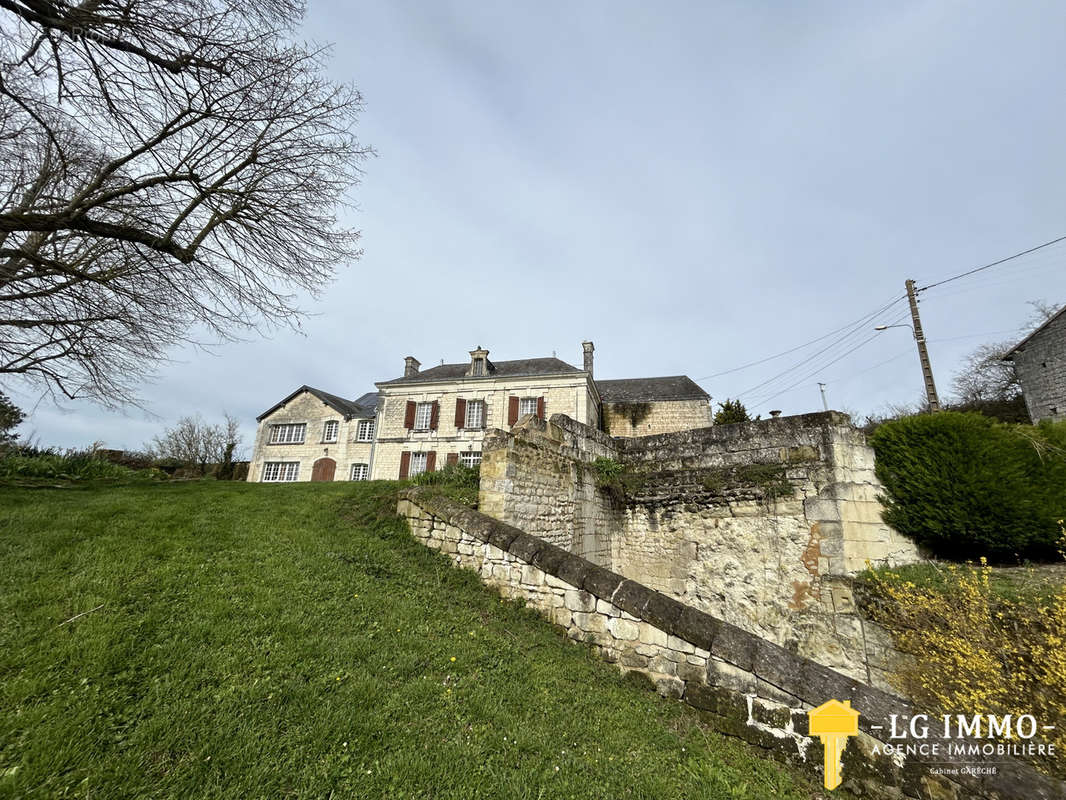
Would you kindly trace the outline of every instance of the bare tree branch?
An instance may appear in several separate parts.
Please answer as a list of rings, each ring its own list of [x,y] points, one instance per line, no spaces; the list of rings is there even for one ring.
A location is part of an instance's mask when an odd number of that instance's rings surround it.
[[[231,340],[263,326],[294,323],[294,292],[318,293],[338,267],[359,257],[357,232],[338,225],[336,215],[371,151],[357,142],[351,130],[362,103],[358,91],[323,78],[324,51],[295,44],[287,37],[302,15],[302,5],[292,0],[0,0],[0,374],[17,374],[63,397],[88,397],[112,406],[135,401],[135,388],[175,344],[203,339]]]

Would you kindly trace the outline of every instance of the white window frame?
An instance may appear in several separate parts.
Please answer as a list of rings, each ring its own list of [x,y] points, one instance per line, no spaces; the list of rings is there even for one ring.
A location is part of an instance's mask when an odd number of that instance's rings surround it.
[[[464,424],[464,429],[473,430],[481,429],[485,427],[485,418],[486,404],[483,399],[467,400]]]
[[[412,478],[419,474],[426,472],[428,460],[428,454],[425,452],[411,452],[410,457],[408,476]]]
[[[521,397],[519,403],[519,418],[528,414],[536,416],[537,413],[538,397]]]
[[[361,442],[372,442],[374,438],[375,428],[375,419],[364,419],[357,422],[357,434],[356,441]]]
[[[277,423],[271,425],[269,444],[304,444],[306,436],[306,423]]]
[[[350,476],[350,480],[355,481],[365,481],[369,479],[369,465],[365,463],[354,463],[351,465]]]
[[[484,376],[485,372],[485,360],[482,358],[474,358],[471,372],[472,376],[479,377]]]
[[[465,467],[471,467],[469,468],[480,466],[482,459],[482,451],[468,451],[459,453],[459,464]]]
[[[416,410],[413,430],[420,431],[426,431],[430,430],[432,421],[433,401],[425,401],[416,403]]]
[[[299,474],[300,462],[296,461],[294,462],[265,462],[263,466],[261,482],[295,482],[299,480]]]
[[[337,443],[339,436],[339,421],[335,420],[328,420],[324,422],[322,443]],[[332,436],[329,434],[332,429]]]

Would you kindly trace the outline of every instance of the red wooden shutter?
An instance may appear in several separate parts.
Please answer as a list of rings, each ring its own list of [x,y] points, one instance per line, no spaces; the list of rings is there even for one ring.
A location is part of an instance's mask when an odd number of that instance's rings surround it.
[[[446,464],[449,466],[455,466],[458,462],[458,453],[448,453],[446,457]]]
[[[462,430],[465,426],[466,408],[467,400],[459,397],[456,401],[455,412],[455,427]]]
[[[426,472],[435,472],[436,456],[436,451],[428,451],[426,459]]]
[[[545,417],[545,398],[541,396],[537,398],[536,409],[536,415],[539,419],[543,420]]]
[[[439,418],[439,401],[433,401],[431,411],[430,430],[435,430],[438,428]]]
[[[407,401],[406,405],[404,421],[404,427],[409,430],[414,427],[416,407],[416,403],[413,401]]]
[[[516,396],[509,396],[508,415],[508,425],[512,426],[517,422],[519,414],[519,398]]]
[[[401,454],[399,479],[404,479],[408,477],[409,473],[411,452],[407,451],[403,451]]]

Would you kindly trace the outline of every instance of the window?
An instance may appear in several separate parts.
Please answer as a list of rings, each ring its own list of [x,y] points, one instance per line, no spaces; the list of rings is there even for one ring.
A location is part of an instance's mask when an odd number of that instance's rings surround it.
[[[474,358],[472,365],[472,376],[484,376],[484,368],[485,364],[484,359],[480,358]]]
[[[357,427],[357,441],[362,442],[369,442],[373,441],[375,426],[375,420],[360,420]]]
[[[485,417],[485,401],[481,400],[468,400],[466,403],[466,411],[464,429],[480,429],[484,427]]]
[[[263,467],[262,482],[290,482],[298,480],[300,462],[266,462]]]
[[[298,424],[276,424],[271,426],[270,444],[276,444],[303,443],[305,439],[306,424],[300,423]]]
[[[323,442],[336,442],[338,438],[339,424],[337,420],[329,420],[324,423],[323,432]]]
[[[414,430],[430,430],[432,415],[433,406],[433,402],[419,402],[416,407]]]
[[[352,464],[351,469],[351,480],[356,481],[364,481],[369,479],[369,468],[367,464]]]
[[[467,467],[476,467],[480,465],[482,458],[482,454],[479,450],[475,452],[463,452],[459,454],[459,461],[462,466]]]
[[[537,411],[537,402],[538,398],[534,397],[526,397],[520,399],[519,412],[519,417],[529,414],[536,415]]]
[[[410,458],[409,472],[408,473],[409,477],[413,477],[426,471],[427,463],[427,454],[424,452],[421,453],[413,452]]]

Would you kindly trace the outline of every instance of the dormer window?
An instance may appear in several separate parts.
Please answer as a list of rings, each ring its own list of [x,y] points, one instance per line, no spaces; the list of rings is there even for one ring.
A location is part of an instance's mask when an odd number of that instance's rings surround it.
[[[483,377],[489,374],[491,366],[488,360],[489,351],[480,347],[480,344],[475,350],[469,352],[471,359],[470,365],[467,372],[467,377]]]

